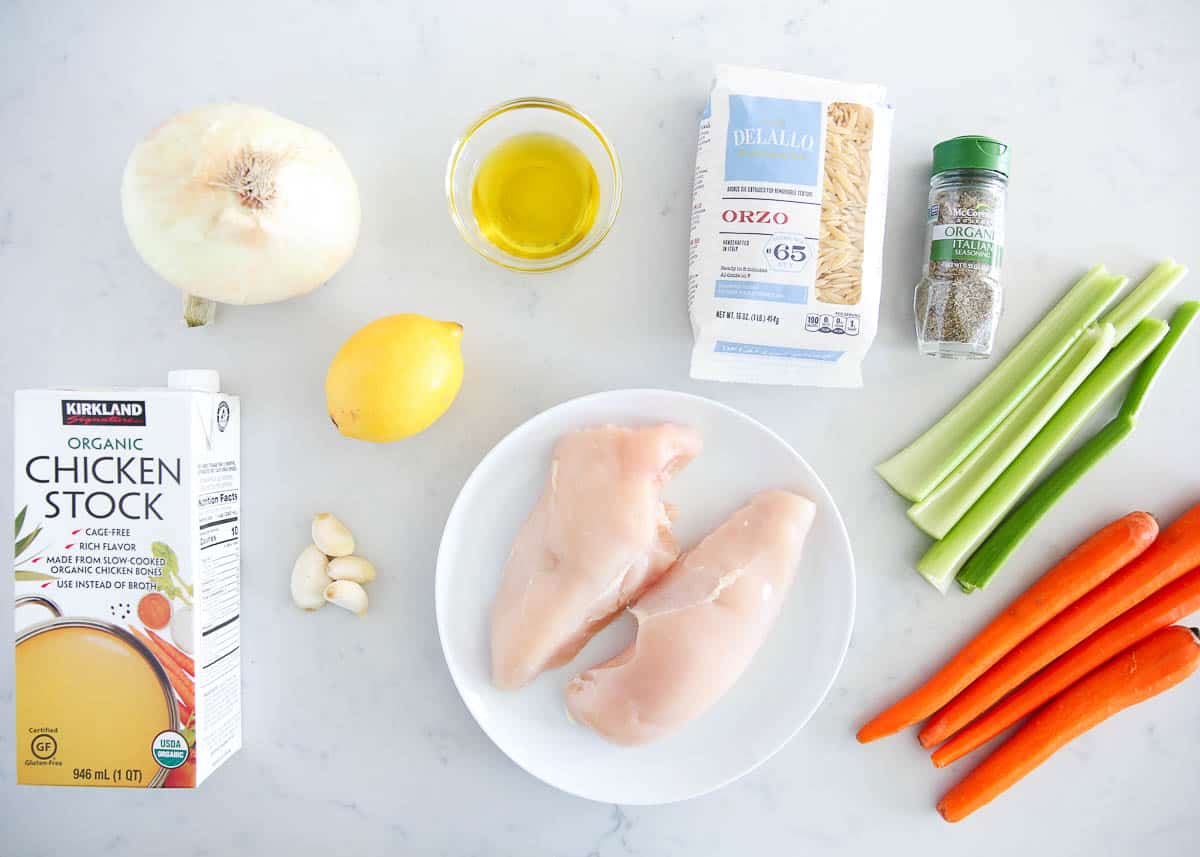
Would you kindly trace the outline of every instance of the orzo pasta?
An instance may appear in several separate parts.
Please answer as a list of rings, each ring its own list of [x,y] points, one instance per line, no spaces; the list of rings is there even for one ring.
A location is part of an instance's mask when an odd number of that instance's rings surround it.
[[[882,86],[839,82],[770,71],[720,66],[700,127],[693,195],[688,295],[694,338],[690,373],[697,378],[758,383],[834,386],[861,386],[861,362],[877,333],[891,114]]]
[[[870,157],[873,129],[873,109],[859,104],[834,101],[827,109],[824,161],[824,174],[816,281],[816,294],[823,303],[850,305],[858,304],[862,295],[862,269],[867,199],[870,176]]]

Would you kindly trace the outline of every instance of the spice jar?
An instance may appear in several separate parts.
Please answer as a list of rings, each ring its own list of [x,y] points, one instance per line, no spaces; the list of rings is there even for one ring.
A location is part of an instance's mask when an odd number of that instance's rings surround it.
[[[1009,146],[987,136],[957,136],[934,146],[923,276],[917,286],[914,300],[918,348],[922,353],[948,358],[985,358],[990,356],[1002,307],[1000,276],[1003,253],[1004,220],[1009,162]]]

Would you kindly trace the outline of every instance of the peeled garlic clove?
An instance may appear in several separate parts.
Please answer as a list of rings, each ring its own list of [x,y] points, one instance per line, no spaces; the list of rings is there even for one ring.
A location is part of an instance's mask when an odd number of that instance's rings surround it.
[[[367,611],[368,603],[367,593],[361,585],[351,580],[334,580],[325,587],[323,597],[327,601],[361,616]]]
[[[343,557],[352,554],[355,548],[355,540],[349,529],[330,513],[320,513],[314,517],[311,529],[312,539],[316,546],[328,557]]]
[[[329,561],[325,554],[315,545],[310,545],[300,554],[293,567],[291,579],[291,597],[297,606],[306,610],[316,610],[325,604],[324,590],[331,581],[327,572]]]
[[[376,578],[376,570],[372,563],[364,558],[357,556],[336,557],[330,562],[328,571],[329,577],[335,580],[349,580],[361,584],[368,583]]]

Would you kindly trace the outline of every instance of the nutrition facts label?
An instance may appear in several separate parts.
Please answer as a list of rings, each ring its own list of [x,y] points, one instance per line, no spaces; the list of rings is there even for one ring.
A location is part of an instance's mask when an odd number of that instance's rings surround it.
[[[198,545],[202,612],[200,616],[200,654],[198,660],[197,690],[205,727],[197,743],[197,757],[201,775],[214,767],[240,746],[240,658],[236,656],[240,646],[240,490],[236,461],[211,461],[200,464],[197,469]]]
[[[238,490],[232,489],[200,495],[199,544],[201,567],[201,584],[203,589],[201,625],[203,633],[235,616],[239,610],[239,584],[240,550],[238,506]]]

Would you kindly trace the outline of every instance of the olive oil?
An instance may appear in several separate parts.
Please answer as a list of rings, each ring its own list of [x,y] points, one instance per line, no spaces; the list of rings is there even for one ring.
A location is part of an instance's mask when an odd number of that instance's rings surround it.
[[[545,259],[563,253],[583,240],[593,226],[599,207],[600,190],[597,175],[587,156],[570,141],[550,133],[525,133],[504,140],[482,159],[472,187],[472,209],[482,236],[503,251],[522,259]]]

